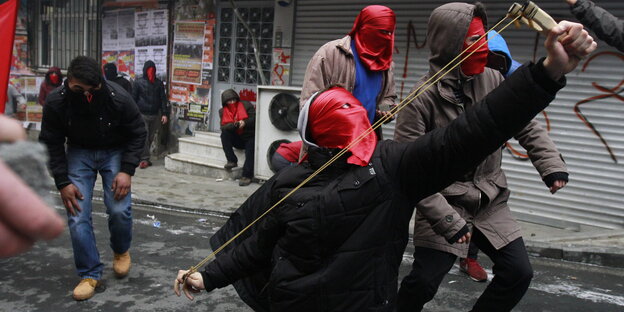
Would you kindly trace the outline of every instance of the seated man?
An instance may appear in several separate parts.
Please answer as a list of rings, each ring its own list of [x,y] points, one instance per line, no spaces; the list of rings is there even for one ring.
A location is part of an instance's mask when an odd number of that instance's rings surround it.
[[[497,149],[550,103],[565,83],[564,75],[578,66],[579,59],[593,51],[597,45],[579,25],[563,21],[552,30],[546,42],[548,57],[535,64],[524,66],[474,107],[451,122],[447,127],[434,130],[409,143],[378,141],[374,132],[360,138],[370,127],[367,113],[358,100],[343,88],[333,87],[312,96],[300,113],[299,130],[304,144],[308,145],[307,162],[281,171],[255,192],[211,239],[213,249],[222,245],[258,216],[274,205],[275,209],[266,214],[250,231],[238,236],[233,245],[229,245],[201,272],[194,272],[185,279],[186,270],[179,270],[173,290],[180,296],[180,284],[189,299],[193,298],[190,292],[209,291],[234,283],[243,300],[257,310],[284,311],[395,311],[399,268],[408,238],[409,221],[416,203],[446,187]],[[436,229],[452,243],[466,243],[470,235],[465,221],[451,208],[440,214]],[[359,142],[319,174],[314,172],[341,150],[357,140]],[[290,196],[285,196],[312,174],[317,174]]]
[[[239,186],[246,186],[250,184],[253,178],[254,166],[255,130],[255,107],[250,103],[246,101],[241,101],[239,96],[236,91],[232,89],[227,89],[222,94],[222,109],[218,110],[221,121],[221,139],[222,145],[227,161],[224,167],[227,171],[238,166],[238,160],[233,150],[234,147],[245,150],[245,162],[243,168],[242,176],[239,182]]]
[[[272,170],[276,173],[287,167],[296,165],[298,162],[303,142],[301,141],[294,141],[296,142],[281,143],[271,158],[271,162]]]

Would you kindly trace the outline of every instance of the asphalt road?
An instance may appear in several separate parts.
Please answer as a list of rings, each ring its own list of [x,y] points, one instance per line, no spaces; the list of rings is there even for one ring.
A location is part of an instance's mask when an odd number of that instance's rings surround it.
[[[147,207],[134,207],[134,236],[131,252],[133,259],[133,266],[129,276],[123,279],[116,279],[112,272],[112,252],[108,246],[108,234],[105,209],[98,203],[93,218],[101,256],[105,264],[104,284],[92,299],[79,303],[72,299],[71,292],[79,280],[75,272],[69,235],[67,231],[59,238],[51,242],[39,243],[29,252],[17,257],[0,260],[0,311],[250,311],[238,297],[232,287],[199,294],[194,301],[174,295],[172,289],[177,270],[190,267],[209,254],[208,239],[225,220],[224,218],[153,210]],[[624,270],[536,258],[531,258],[536,275],[527,294],[514,311],[526,312],[577,311],[624,312]],[[455,267],[444,281],[435,299],[426,306],[426,311],[468,311],[487,284],[472,282]],[[409,269],[410,257],[407,253],[400,274],[406,274]],[[485,267],[492,267],[484,256]]]

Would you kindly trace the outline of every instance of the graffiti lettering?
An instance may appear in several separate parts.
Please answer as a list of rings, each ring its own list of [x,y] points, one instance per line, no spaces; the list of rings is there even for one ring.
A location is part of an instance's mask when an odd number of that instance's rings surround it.
[[[622,87],[624,84],[624,79],[615,86],[616,87],[610,88],[599,85],[597,82],[592,82],[593,87],[602,93],[582,100],[576,103],[574,107],[574,111],[576,115],[599,139],[605,147],[611,158],[616,163],[618,162],[614,153],[608,143],[597,129],[581,111],[580,107],[584,104],[599,100],[613,97],[623,102],[624,102],[624,98],[621,94],[624,90]],[[583,66],[581,72],[584,72],[591,61],[599,57],[608,55],[617,57],[624,62],[624,54],[608,51],[605,52],[601,52],[594,55],[588,59]]]
[[[407,43],[405,57],[404,68],[402,78],[404,79],[401,83],[400,96],[400,100],[403,101],[403,96],[405,80],[407,78],[409,59],[409,54],[411,41],[413,40],[416,49],[421,49],[425,47],[426,43],[426,39],[419,45],[417,36],[415,28],[411,20],[409,20],[407,28]]]

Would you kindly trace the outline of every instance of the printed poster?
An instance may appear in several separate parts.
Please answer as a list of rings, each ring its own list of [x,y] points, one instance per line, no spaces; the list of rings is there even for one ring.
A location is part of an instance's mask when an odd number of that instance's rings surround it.
[[[201,22],[179,22],[175,24],[172,65],[172,82],[184,83],[198,85],[202,85],[202,61],[204,57],[204,51],[203,49],[205,37],[205,23]]]

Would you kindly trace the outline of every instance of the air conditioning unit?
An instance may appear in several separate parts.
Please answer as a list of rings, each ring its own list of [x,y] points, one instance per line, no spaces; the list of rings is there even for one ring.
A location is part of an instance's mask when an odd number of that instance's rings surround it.
[[[301,87],[277,86],[257,86],[256,115],[255,148],[254,170],[255,178],[268,180],[274,173],[271,167],[270,160],[273,154],[279,145],[284,142],[289,142],[301,140],[297,128],[297,124],[299,112],[299,100],[301,91]]]

